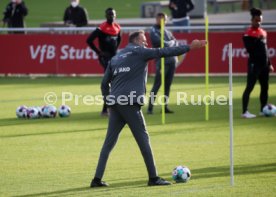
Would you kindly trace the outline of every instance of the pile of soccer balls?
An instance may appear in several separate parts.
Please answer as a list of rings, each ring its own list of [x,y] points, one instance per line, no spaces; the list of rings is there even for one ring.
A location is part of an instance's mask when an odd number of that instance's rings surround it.
[[[172,172],[172,176],[173,180],[177,183],[185,183],[189,181],[191,177],[191,172],[188,167],[184,166],[178,166],[174,168]]]
[[[276,116],[276,106],[272,104],[266,104],[268,105],[264,106],[262,111],[264,115],[264,116],[269,117]]]
[[[16,116],[19,118],[38,119],[36,118],[55,118],[57,114],[61,117],[66,117],[70,116],[71,112],[71,110],[69,106],[65,105],[61,105],[57,111],[57,108],[55,106],[51,105],[47,105],[42,107],[36,106],[32,107],[28,107],[23,105],[24,106],[19,106],[16,110]]]

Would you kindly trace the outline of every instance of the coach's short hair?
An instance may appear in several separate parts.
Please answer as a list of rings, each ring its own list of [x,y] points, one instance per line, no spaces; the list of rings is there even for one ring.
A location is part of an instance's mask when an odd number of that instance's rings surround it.
[[[255,8],[251,8],[250,11],[250,13],[253,19],[255,16],[261,16],[262,15],[262,11],[259,9]]]
[[[129,43],[135,43],[135,42],[139,36],[141,34],[145,34],[144,30],[140,30],[130,33],[129,38]]]

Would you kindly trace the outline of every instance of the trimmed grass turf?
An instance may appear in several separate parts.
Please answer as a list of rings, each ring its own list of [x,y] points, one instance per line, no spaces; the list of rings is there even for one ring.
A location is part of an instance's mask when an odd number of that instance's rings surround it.
[[[176,105],[176,91],[186,91],[189,99],[191,94],[204,95],[204,78],[184,77],[176,77],[172,86],[171,99],[171,107],[176,114],[166,116],[166,125],[161,125],[160,105],[154,109],[154,115],[145,115],[147,126],[149,132],[159,174],[166,179],[171,180],[171,171],[177,165],[186,165],[191,169],[192,179],[186,184],[176,184],[166,187],[147,187],[147,175],[145,166],[138,148],[128,128],[125,127],[115,148],[111,154],[104,178],[112,186],[108,188],[96,189],[89,189],[90,181],[94,173],[102,143],[106,134],[107,119],[99,116],[100,106],[86,106],[79,98],[79,106],[71,102],[66,103],[72,108],[72,117],[66,118],[27,120],[20,120],[15,117],[15,110],[17,106],[24,104],[28,106],[43,105],[43,97],[46,92],[53,91],[57,93],[59,99],[56,106],[61,104],[61,91],[71,92],[75,95],[96,95],[100,93],[99,84],[101,78],[0,78],[0,156],[1,160],[0,173],[0,196],[149,196],[253,196],[272,196],[276,191],[276,132],[275,127],[276,117],[271,118],[259,117],[253,120],[247,120],[240,118],[241,106],[241,95],[245,85],[245,77],[234,77],[234,142],[235,186],[230,188],[229,165],[229,139],[228,106],[210,106],[210,121],[204,121],[204,106]],[[210,91],[215,91],[215,95],[228,95],[228,79],[224,77],[210,78]],[[252,93],[250,103],[250,112],[259,113],[259,84]],[[276,104],[276,77],[270,77],[270,97],[269,102]],[[154,78],[150,78],[147,89],[150,90]],[[143,107],[144,113],[147,107]]]

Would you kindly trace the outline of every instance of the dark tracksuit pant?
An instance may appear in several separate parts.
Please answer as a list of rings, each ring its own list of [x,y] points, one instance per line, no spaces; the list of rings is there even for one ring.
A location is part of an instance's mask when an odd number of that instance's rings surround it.
[[[269,67],[259,67],[253,64],[249,63],[248,64],[247,83],[246,87],[244,91],[242,99],[243,103],[243,112],[244,114],[247,110],[249,101],[250,94],[254,88],[255,84],[258,79],[261,87],[260,97],[261,107],[260,111],[262,111],[263,107],[267,104],[268,99],[269,77]]]
[[[149,136],[147,132],[145,123],[143,115],[141,110],[141,106],[137,105],[114,105],[110,107],[109,122],[105,141],[102,147],[96,171],[95,177],[102,179],[106,166],[107,161],[110,153],[115,145],[119,137],[119,135],[123,127],[127,124],[131,130],[132,133],[139,147],[145,162],[147,169],[149,177],[152,178],[157,176],[153,155],[150,144]]]
[[[154,101],[158,91],[160,89],[161,83],[161,65],[159,64],[156,69],[155,77],[154,82],[152,89],[150,93],[150,97],[148,109],[149,110],[151,111],[153,108],[153,101]],[[175,71],[176,68],[174,63],[170,64],[166,64],[165,67],[165,96],[169,99],[170,89],[172,83]]]

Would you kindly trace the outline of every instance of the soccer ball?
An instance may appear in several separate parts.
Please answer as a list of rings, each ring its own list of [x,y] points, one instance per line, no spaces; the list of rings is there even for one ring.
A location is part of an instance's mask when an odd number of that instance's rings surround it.
[[[22,105],[24,106],[19,106],[16,110],[16,116],[19,118],[26,118],[27,116],[27,106]]]
[[[69,106],[65,105],[61,105],[58,111],[60,117],[66,117],[70,116],[71,112],[71,108]]]
[[[42,116],[48,118],[55,118],[57,113],[57,110],[55,106],[51,105],[46,105],[48,106],[43,106],[42,109]]]
[[[172,173],[172,177],[175,182],[178,183],[186,183],[191,177],[191,173],[189,169],[187,168],[189,167],[183,166],[177,166],[177,167],[173,169]]]
[[[39,110],[35,107],[29,107],[27,110],[27,118],[28,118],[32,119],[39,118]]]
[[[42,116],[42,108],[38,106],[35,106],[31,108],[34,108],[38,111],[37,116],[37,118],[41,118]]]
[[[42,108],[38,106],[35,106],[35,107],[38,111],[38,116],[39,118],[42,117]]]
[[[264,106],[262,112],[263,110],[264,115],[268,117],[275,116],[276,114],[276,106],[272,104],[266,104],[268,105]]]

